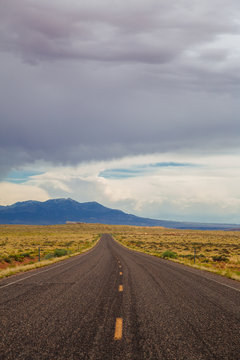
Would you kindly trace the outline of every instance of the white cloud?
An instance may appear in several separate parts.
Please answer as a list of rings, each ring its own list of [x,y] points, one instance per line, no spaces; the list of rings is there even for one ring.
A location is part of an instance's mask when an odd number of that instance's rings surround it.
[[[41,201],[45,201],[49,199],[50,197],[47,192],[47,191],[37,186],[33,186],[25,184],[17,184],[5,182],[1,182],[0,185],[0,204],[3,205],[9,205],[16,202],[21,201],[34,200]]]
[[[24,199],[31,199],[34,189],[42,189],[43,193],[39,194],[39,198],[43,199],[48,193],[51,198],[62,197],[71,197],[81,202],[90,201],[96,201],[113,208],[119,208],[127,212],[143,216],[164,219],[202,221],[211,222],[215,221],[226,222],[240,222],[237,217],[240,210],[240,191],[239,187],[240,177],[239,155],[230,154],[212,156],[192,154],[169,153],[163,155],[157,154],[123,158],[118,160],[87,163],[71,166],[50,167],[44,174],[31,176],[25,184],[17,186],[16,200],[13,194],[4,200],[9,203],[19,200],[18,192],[24,189]],[[113,171],[114,177],[108,177],[109,171]],[[132,171],[137,169],[133,176]],[[108,175],[104,178],[104,174]]]

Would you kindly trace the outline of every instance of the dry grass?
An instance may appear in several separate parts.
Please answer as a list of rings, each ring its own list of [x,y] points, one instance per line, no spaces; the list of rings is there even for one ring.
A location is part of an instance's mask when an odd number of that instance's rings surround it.
[[[71,225],[38,226],[20,225],[0,225],[0,278],[35,268],[40,267],[65,259],[70,256],[76,255],[90,249],[97,241],[100,237],[99,228],[95,225],[90,226],[83,224]],[[41,262],[38,261],[38,254],[40,246],[40,254]]]
[[[29,264],[21,265],[16,265],[10,266],[0,271],[0,278],[2,278],[17,274],[17,273],[24,272],[31,270],[49,265],[63,260],[74,255],[66,255],[68,256],[63,256],[59,258],[55,258],[47,260],[42,260],[42,261]],[[76,255],[78,254],[73,254]]]
[[[130,248],[153,255],[160,257],[164,257],[183,264],[210,271],[240,281],[240,232],[236,231],[210,231],[188,230],[181,230],[158,228],[154,228],[143,228],[126,231],[118,232],[114,234],[116,239],[124,245]],[[194,262],[194,247],[196,250],[195,265]]]
[[[233,279],[240,280],[240,232],[236,231],[212,231],[182,230],[168,229],[157,227],[116,226],[96,224],[68,224],[64,225],[45,226],[5,225],[0,225],[0,277],[8,276],[14,273],[49,264],[85,251],[93,246],[97,241],[102,233],[111,233],[117,241],[130,248],[160,257],[169,256],[174,252],[175,256],[172,260],[191,266],[215,272]],[[53,256],[56,249],[61,249],[62,253],[67,255],[58,258]],[[41,249],[41,257],[42,261],[38,263],[38,249],[39,245]],[[196,263],[194,264],[193,254],[196,247]]]

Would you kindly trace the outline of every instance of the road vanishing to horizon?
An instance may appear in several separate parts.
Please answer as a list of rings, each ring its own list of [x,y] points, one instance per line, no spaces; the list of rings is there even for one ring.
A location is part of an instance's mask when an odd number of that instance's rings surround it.
[[[1,315],[0,338],[0,359],[22,360],[41,359],[57,360],[84,359],[165,359],[204,360],[213,359],[240,360],[240,284],[235,281],[148,255],[129,250],[118,243],[109,235],[105,234],[93,249],[83,254],[52,265],[8,278],[0,281],[0,311]]]

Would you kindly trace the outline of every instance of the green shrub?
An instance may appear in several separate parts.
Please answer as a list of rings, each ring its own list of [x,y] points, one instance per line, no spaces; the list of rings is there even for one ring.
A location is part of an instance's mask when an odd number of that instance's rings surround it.
[[[54,254],[53,253],[49,253],[45,255],[44,259],[47,260],[54,258]]]
[[[44,259],[51,259],[55,257],[59,257],[67,255],[68,253],[72,253],[71,252],[66,250],[67,249],[55,249],[53,253],[52,252],[45,255]]]
[[[26,252],[18,254],[22,257],[26,257],[31,258],[31,256],[30,252]]]
[[[179,257],[188,259],[193,260],[194,259],[194,255],[190,254],[183,254],[179,255]]]
[[[212,256],[213,261],[218,262],[227,262],[230,260],[224,255],[214,255],[216,256]]]
[[[162,258],[166,259],[167,258],[175,258],[179,257],[176,255],[178,254],[172,251],[168,250],[166,251],[163,253],[162,252],[162,256],[161,254]]]
[[[54,257],[59,257],[67,255],[68,251],[65,249],[55,249],[54,252]]]
[[[4,258],[3,256],[3,260],[8,263],[10,264],[12,261],[10,257],[9,256],[5,256]]]
[[[13,254],[9,255],[9,258],[19,262],[22,262],[23,260],[23,256],[20,254]]]

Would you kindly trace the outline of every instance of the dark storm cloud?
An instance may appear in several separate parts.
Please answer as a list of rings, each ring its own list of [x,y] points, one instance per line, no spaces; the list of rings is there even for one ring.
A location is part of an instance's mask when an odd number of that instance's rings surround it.
[[[6,172],[10,168],[39,159],[63,163],[69,163],[153,152],[179,151],[184,149],[209,150],[238,145],[240,131],[238,98],[240,85],[239,52],[236,45],[240,38],[240,4],[233,0],[227,2],[222,0],[202,1],[178,0],[170,3],[165,1],[63,1],[0,0],[0,74],[1,78],[0,89],[1,128],[0,141],[1,168]]]
[[[229,1],[227,7],[223,1],[215,0],[209,5],[207,1],[172,1],[170,5],[163,1],[150,1],[144,4],[140,1],[119,2],[101,1],[88,1],[52,2],[24,0],[20,2],[16,0],[1,2],[1,46],[3,50],[17,52],[27,61],[31,62],[56,59],[83,59],[103,61],[130,61],[148,63],[164,63],[179,56],[192,45],[197,45],[210,41],[221,34],[239,32],[239,25],[235,19],[233,13],[240,8],[235,0]]]
[[[2,44],[2,49],[8,51],[12,51],[20,54],[24,60],[33,64],[43,60],[56,60],[73,59],[121,62],[124,61],[154,63],[161,63],[169,61],[175,54],[175,50],[167,47],[164,40],[162,43],[154,44],[154,36],[152,44],[149,40],[153,37],[147,34],[152,27],[150,15],[154,18],[153,14],[141,14],[127,13],[127,8],[120,9],[119,12],[99,6],[99,10],[87,9],[76,6],[71,9],[71,4],[68,10],[61,9],[61,5],[54,6],[28,1],[21,3],[17,1],[11,1],[2,6],[1,16]]]

